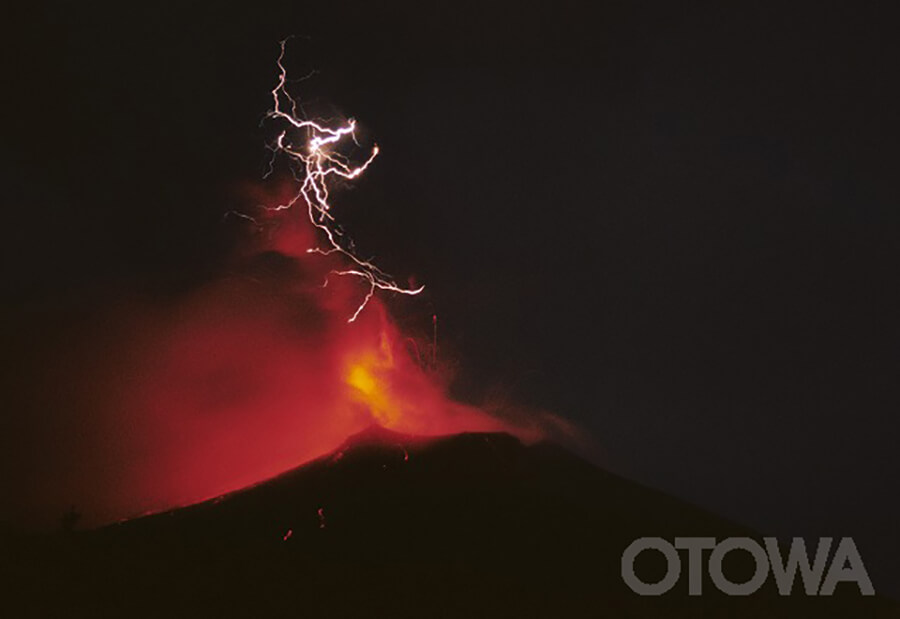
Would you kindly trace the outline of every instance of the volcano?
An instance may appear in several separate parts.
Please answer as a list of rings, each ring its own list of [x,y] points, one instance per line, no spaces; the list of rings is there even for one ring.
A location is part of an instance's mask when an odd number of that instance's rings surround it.
[[[751,531],[678,500],[605,471],[551,442],[526,445],[506,433],[468,433],[436,437],[409,436],[374,426],[350,438],[335,451],[267,481],[199,504],[129,520],[94,530],[25,538],[6,533],[3,580],[15,595],[4,596],[5,616],[122,617],[696,617],[898,616],[894,603],[839,586],[834,597],[779,596],[770,580],[756,595],[729,599],[706,583],[702,597],[689,597],[684,581],[663,597],[639,597],[624,585],[619,571],[622,552],[636,537],[715,536],[755,535]],[[662,558],[636,567],[648,580],[661,578]]]

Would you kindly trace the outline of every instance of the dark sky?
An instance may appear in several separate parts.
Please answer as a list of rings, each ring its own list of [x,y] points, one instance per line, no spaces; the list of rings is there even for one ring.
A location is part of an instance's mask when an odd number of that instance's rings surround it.
[[[159,3],[101,9],[74,2],[5,16],[0,184],[3,198],[3,331],[8,365],[65,348],[70,325],[124,290],[165,297],[190,288],[213,272],[229,248],[221,214],[246,205],[239,187],[262,177],[268,132],[258,124],[269,105],[278,40],[293,33],[288,66],[296,76],[313,67],[319,75],[297,86],[313,110],[353,116],[384,154],[347,197],[360,205],[346,222],[365,253],[377,255],[387,270],[428,283],[426,298],[394,303],[399,319],[415,328],[439,313],[443,345],[459,366],[455,393],[474,402],[501,396],[557,412],[583,426],[596,440],[594,459],[613,470],[769,532],[788,535],[854,535],[879,590],[894,587],[900,573],[898,519],[898,347],[897,36],[889,16],[853,3],[791,3],[777,7],[634,2],[550,3],[538,10],[473,3],[247,3],[241,10],[186,2],[187,8],[162,8]],[[11,373],[6,381],[14,394],[28,376]],[[12,395],[11,418],[25,397]]]

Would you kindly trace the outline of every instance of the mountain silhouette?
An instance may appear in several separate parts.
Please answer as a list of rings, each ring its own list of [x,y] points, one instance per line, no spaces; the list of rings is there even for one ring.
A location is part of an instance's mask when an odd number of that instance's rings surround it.
[[[758,534],[683,502],[603,470],[550,442],[527,445],[503,433],[473,433],[439,437],[406,436],[375,426],[350,438],[334,452],[259,484],[205,502],[88,531],[34,538],[7,537],[2,576],[12,595],[4,596],[7,617],[554,617],[899,617],[897,605],[878,597],[862,597],[854,584],[839,585],[834,597],[805,597],[798,582],[791,597],[780,597],[770,579],[757,594],[742,598],[726,597],[705,580],[703,596],[688,597],[686,572],[672,591],[659,597],[639,597],[623,583],[619,568],[622,551],[637,537],[726,536]],[[636,567],[645,581],[660,580],[666,564],[650,556]],[[749,568],[738,560],[728,573],[737,579]]]

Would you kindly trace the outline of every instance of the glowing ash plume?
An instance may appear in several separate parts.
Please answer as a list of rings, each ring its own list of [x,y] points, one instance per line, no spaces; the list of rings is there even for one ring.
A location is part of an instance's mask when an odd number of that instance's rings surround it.
[[[299,202],[305,201],[310,221],[322,234],[328,246],[309,248],[307,252],[327,255],[338,253],[350,260],[350,268],[332,271],[335,275],[360,277],[368,286],[368,291],[348,322],[354,322],[378,289],[408,295],[418,295],[425,287],[408,288],[398,285],[391,276],[369,261],[360,258],[340,240],[343,235],[335,220],[329,200],[329,183],[332,176],[351,180],[362,174],[380,152],[376,144],[368,156],[360,165],[353,165],[348,157],[340,152],[339,148],[348,138],[357,146],[354,120],[350,119],[344,124],[333,127],[305,118],[301,107],[287,90],[287,72],[283,64],[286,40],[280,43],[281,50],[277,62],[279,73],[278,82],[271,92],[274,107],[267,113],[267,118],[279,119],[286,122],[289,127],[280,133],[271,148],[273,153],[272,163],[281,152],[290,159],[294,176],[301,185],[298,191],[290,200],[267,210],[278,211],[289,209]]]

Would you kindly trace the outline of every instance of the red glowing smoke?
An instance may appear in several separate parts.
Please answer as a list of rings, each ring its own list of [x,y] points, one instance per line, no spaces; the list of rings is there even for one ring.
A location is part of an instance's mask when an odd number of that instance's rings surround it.
[[[447,399],[439,377],[424,369],[376,296],[353,324],[347,322],[364,294],[355,278],[334,278],[322,286],[339,258],[306,253],[312,231],[292,226],[236,258],[225,274],[180,299],[166,303],[132,303],[108,312],[48,370],[48,383],[57,392],[52,405],[66,408],[56,428],[41,429],[35,439],[34,470],[24,472],[25,501],[55,518],[73,502],[90,525],[202,500],[268,478],[338,446],[346,437],[375,423],[408,434],[440,434],[464,431],[507,430],[534,436],[537,431],[505,422],[472,407]]]
[[[46,394],[41,393],[43,405],[57,409],[48,428],[33,420],[25,437],[30,450],[16,462],[23,470],[7,493],[29,510],[28,520],[60,514],[71,504],[77,505],[90,525],[203,500],[266,479],[336,447],[348,436],[375,423],[410,435],[504,430],[535,438],[539,424],[560,423],[549,416],[513,424],[447,398],[440,380],[413,355],[375,291],[416,296],[423,288],[398,285],[390,276],[349,249],[328,202],[331,178],[356,178],[377,155],[375,148],[361,166],[351,167],[349,156],[337,151],[344,137],[353,138],[354,122],[332,128],[296,117],[297,102],[284,90],[286,76],[279,57],[280,76],[269,117],[287,124],[273,147],[273,154],[285,154],[300,185],[280,206],[263,210],[263,220],[242,215],[261,230],[255,244],[235,257],[227,272],[187,295],[167,302],[134,302],[103,312],[82,336],[44,368]],[[432,364],[437,342],[430,342]],[[309,218],[297,217],[305,205]]]

